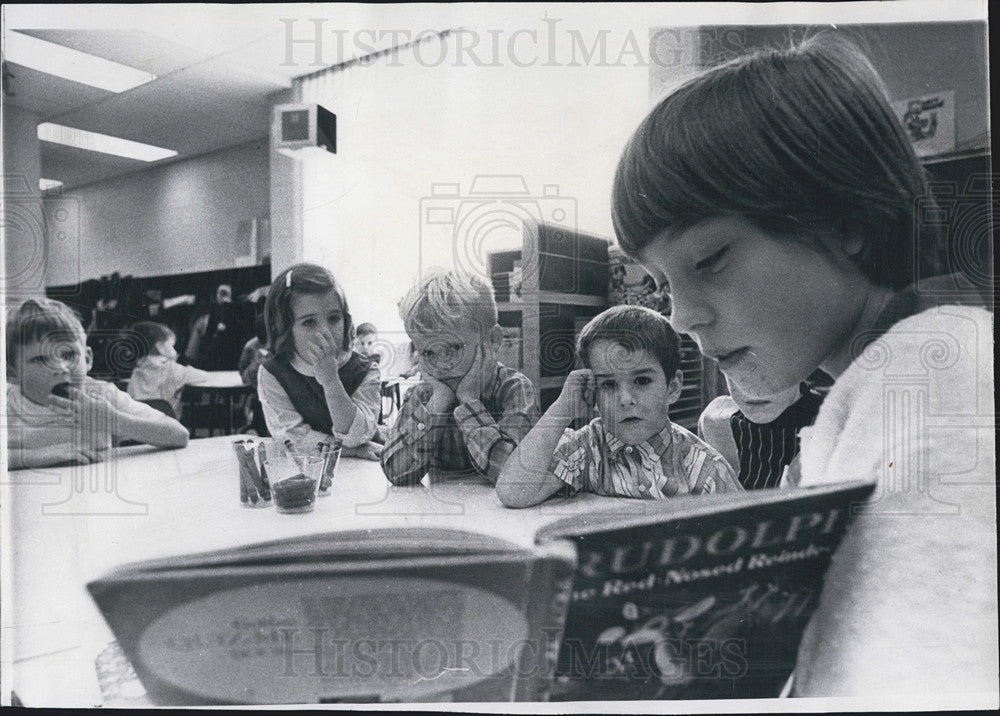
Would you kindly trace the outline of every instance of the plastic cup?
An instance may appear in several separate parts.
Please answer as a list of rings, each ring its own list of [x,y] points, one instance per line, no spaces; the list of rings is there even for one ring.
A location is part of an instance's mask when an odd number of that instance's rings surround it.
[[[295,454],[275,455],[268,454],[265,459],[264,466],[269,477],[272,496],[277,511],[285,514],[310,512],[314,509],[319,485],[323,471],[323,459],[319,456]]]
[[[342,447],[339,443],[330,447],[326,454],[326,462],[324,468],[324,472],[323,479],[320,486],[320,496],[329,495],[332,482],[341,455]]]
[[[241,439],[233,442],[233,448],[237,460],[239,480],[239,487],[241,506],[248,508],[270,507],[272,496],[266,473],[262,466],[258,470],[254,440]]]
[[[286,447],[290,454],[320,457],[323,461],[323,470],[318,492],[319,497],[329,496],[333,478],[335,474],[341,453],[342,445],[340,441],[331,438],[323,441],[293,443],[289,441]]]

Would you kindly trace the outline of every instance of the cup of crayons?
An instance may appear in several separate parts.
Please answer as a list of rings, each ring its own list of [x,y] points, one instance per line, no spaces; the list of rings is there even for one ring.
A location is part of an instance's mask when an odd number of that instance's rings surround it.
[[[282,455],[276,450],[272,450],[262,458],[262,467],[267,471],[277,512],[290,514],[308,512],[314,509],[319,485],[322,478],[324,461],[322,457],[286,450]]]
[[[319,458],[322,463],[322,471],[318,491],[319,496],[328,496],[340,457],[343,444],[335,438],[330,437],[322,441],[293,443],[290,439],[285,439],[285,448],[291,454]]]
[[[240,501],[242,506],[248,508],[270,507],[272,503],[272,491],[265,465],[267,452],[264,442],[251,439],[240,439],[233,442],[233,446],[239,469],[239,479]]]

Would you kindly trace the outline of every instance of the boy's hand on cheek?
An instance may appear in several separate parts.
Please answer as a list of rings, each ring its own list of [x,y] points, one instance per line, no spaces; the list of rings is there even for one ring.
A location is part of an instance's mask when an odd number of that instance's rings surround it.
[[[589,420],[596,401],[596,382],[591,369],[578,369],[571,372],[567,377],[559,397],[547,411],[558,417],[566,419],[571,422],[577,419]]]
[[[438,414],[450,412],[455,403],[456,397],[454,391],[443,382],[426,373],[422,385],[422,392],[420,397],[424,400],[428,412],[434,414]]]
[[[455,392],[458,402],[465,403],[480,399],[483,393],[487,382],[484,373],[484,362],[481,347],[477,345],[473,362],[466,374],[460,380]]]

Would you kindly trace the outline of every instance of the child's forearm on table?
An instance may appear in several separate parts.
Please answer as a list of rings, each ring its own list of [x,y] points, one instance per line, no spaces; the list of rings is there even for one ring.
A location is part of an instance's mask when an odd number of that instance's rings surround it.
[[[564,484],[548,468],[563,433],[570,424],[570,419],[564,416],[547,412],[529,432],[506,460],[497,482],[497,492],[502,502],[508,507],[523,507],[537,504],[555,493]]]

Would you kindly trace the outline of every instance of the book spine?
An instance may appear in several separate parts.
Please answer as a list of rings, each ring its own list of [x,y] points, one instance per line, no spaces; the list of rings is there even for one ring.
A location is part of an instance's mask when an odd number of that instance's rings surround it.
[[[576,565],[576,549],[571,541],[552,541],[537,549],[540,553],[531,566],[527,584],[529,633],[519,660],[518,672],[512,686],[511,701],[547,701],[554,677],[566,619]]]

